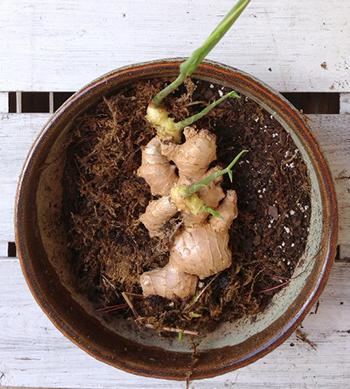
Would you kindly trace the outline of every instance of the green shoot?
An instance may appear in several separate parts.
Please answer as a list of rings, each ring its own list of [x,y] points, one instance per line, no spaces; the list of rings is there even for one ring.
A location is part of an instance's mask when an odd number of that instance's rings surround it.
[[[250,0],[239,0],[236,4],[213,31],[206,40],[201,47],[195,50],[189,58],[180,65],[180,69],[178,77],[170,84],[157,94],[153,99],[153,103],[155,106],[159,106],[163,100],[179,86],[183,83],[186,78],[191,76],[198,66],[222,38],[238,18],[250,2]]]
[[[175,123],[176,127],[180,130],[184,129],[185,127],[189,126],[203,117],[208,113],[214,108],[228,98],[240,98],[240,96],[234,91],[230,91],[232,92],[227,93],[217,100],[213,102],[203,109],[202,111],[179,122]]]
[[[190,212],[194,215],[197,215],[203,212],[207,212],[215,217],[223,218],[221,214],[216,210],[206,205],[202,199],[198,196],[197,192],[204,187],[208,185],[216,179],[224,174],[228,174],[231,182],[233,177],[232,168],[236,164],[243,154],[249,151],[247,150],[242,150],[231,162],[225,169],[219,170],[211,174],[205,178],[189,186],[185,185],[177,185],[172,188],[170,195],[172,200],[176,205],[179,211],[183,211]]]
[[[207,206],[208,205],[203,205],[202,208],[202,212],[207,212],[213,216],[216,217],[223,219],[223,217],[220,213],[220,212],[217,211],[211,207]]]
[[[169,117],[168,113],[164,107],[157,107],[152,103],[148,105],[147,111],[146,118],[149,123],[156,129],[158,137],[163,140],[170,140],[176,143],[180,142],[181,138],[182,131],[185,127],[190,125],[204,116],[219,104],[228,98],[238,98],[240,97],[236,92],[232,91],[213,102],[206,107],[200,112],[194,115],[179,122],[175,123],[173,118]]]
[[[232,182],[233,175],[232,170],[233,166],[238,162],[242,155],[248,152],[248,150],[242,150],[231,162],[225,169],[219,170],[213,173],[201,180],[189,186],[187,189],[188,196],[192,195],[198,191],[202,188],[208,185],[213,181],[219,177],[225,175],[223,174],[228,174],[229,177],[231,182]]]

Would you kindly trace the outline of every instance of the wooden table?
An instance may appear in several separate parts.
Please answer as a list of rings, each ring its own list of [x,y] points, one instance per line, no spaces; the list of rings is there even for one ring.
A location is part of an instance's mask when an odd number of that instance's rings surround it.
[[[0,0],[0,305],[0,386],[42,388],[183,388],[184,384],[133,376],[96,361],[67,340],[50,322],[35,303],[24,281],[15,252],[13,225],[13,207],[16,184],[22,164],[32,142],[54,109],[67,95],[61,92],[72,92],[103,73],[126,64],[163,57],[186,56],[198,45],[232,5],[232,0],[125,0],[121,1],[105,0]],[[315,110],[310,112],[311,126],[330,164],[337,190],[340,213],[339,255],[332,272],[328,285],[319,302],[302,325],[311,345],[295,334],[279,348],[253,365],[220,377],[192,383],[193,388],[350,388],[350,114],[350,58],[350,0],[255,0],[210,58],[245,70],[283,92],[296,92],[304,102],[321,97],[315,92],[322,92],[321,99],[339,100],[330,115],[313,103]],[[42,95],[33,92],[49,92]]]

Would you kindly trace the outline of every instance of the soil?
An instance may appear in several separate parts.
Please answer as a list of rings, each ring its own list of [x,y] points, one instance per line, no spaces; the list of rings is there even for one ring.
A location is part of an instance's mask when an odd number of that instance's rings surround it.
[[[140,147],[148,142],[155,134],[145,120],[145,110],[150,100],[165,84],[166,80],[142,80],[105,98],[78,119],[73,127],[63,181],[65,189],[64,216],[70,238],[71,263],[78,291],[88,297],[96,309],[96,315],[101,315],[108,321],[121,316],[134,320],[134,315],[121,294],[127,292],[141,323],[147,323],[158,329],[168,327],[198,331],[202,334],[213,330],[222,321],[232,321],[245,316],[253,317],[265,309],[275,294],[289,284],[296,265],[305,248],[310,217],[310,186],[306,167],[292,139],[276,120],[248,97],[227,100],[203,119],[196,123],[197,128],[207,128],[217,135],[219,165],[226,166],[238,152],[244,149],[250,150],[234,169],[233,184],[226,177],[223,186],[225,190],[232,188],[237,191],[239,215],[230,228],[230,245],[233,255],[233,263],[230,268],[200,283],[197,294],[206,289],[196,301],[171,301],[155,296],[143,299],[139,279],[142,272],[166,265],[173,236],[179,226],[179,219],[175,217],[168,223],[163,237],[151,239],[143,225],[138,220],[152,197],[147,184],[135,174],[141,159]],[[166,101],[167,108],[178,121],[185,118],[228,91],[222,87],[197,80],[189,81]]]

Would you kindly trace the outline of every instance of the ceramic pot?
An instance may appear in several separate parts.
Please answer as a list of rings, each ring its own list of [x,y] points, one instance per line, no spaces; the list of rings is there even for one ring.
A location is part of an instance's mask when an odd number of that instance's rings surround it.
[[[186,342],[171,341],[162,338],[150,331],[140,332],[123,320],[111,326],[98,317],[87,300],[76,293],[67,267],[67,236],[59,221],[63,188],[60,181],[62,174],[67,146],[67,134],[74,119],[102,98],[124,86],[142,79],[176,76],[181,59],[170,59],[128,66],[109,73],[94,81],[76,93],[53,115],[36,140],[26,160],[17,191],[15,224],[16,230],[16,241],[23,273],[35,299],[58,329],[81,348],[96,358],[113,366],[132,373],[160,378],[182,380],[186,379],[191,363],[191,346]],[[192,372],[191,379],[205,378],[228,372],[254,362],[282,343],[296,328],[318,298],[325,285],[335,256],[337,241],[337,209],[335,193],[329,169],[317,143],[302,116],[284,97],[253,77],[238,70],[212,62],[205,62],[197,70],[194,77],[228,87],[254,100],[275,117],[292,137],[306,164],[311,184],[311,218],[306,249],[295,271],[298,275],[285,288],[275,295],[267,309],[253,320],[242,319],[235,323],[225,323],[204,339],[198,349],[197,362]]]

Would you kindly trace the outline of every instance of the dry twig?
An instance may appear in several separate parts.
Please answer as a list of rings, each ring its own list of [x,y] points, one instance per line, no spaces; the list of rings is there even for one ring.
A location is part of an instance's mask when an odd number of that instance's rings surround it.
[[[125,292],[122,292],[122,295],[127,304],[133,313],[136,318],[139,318],[139,316],[136,310],[135,309],[133,304]]]
[[[160,328],[160,331],[176,333],[181,333],[186,335],[197,336],[198,336],[198,332],[196,331],[186,330],[170,327],[164,327]],[[149,323],[146,323],[145,326],[147,328],[153,329],[157,329],[155,326]]]

